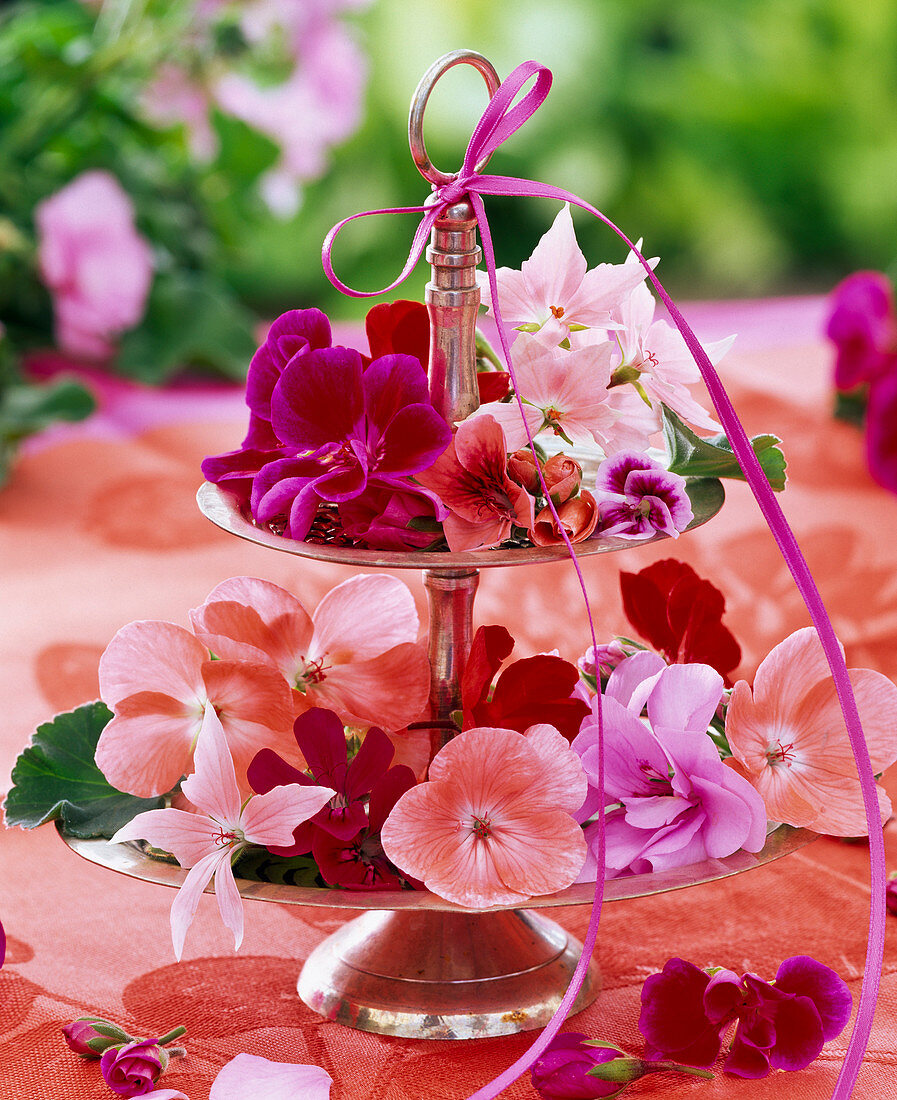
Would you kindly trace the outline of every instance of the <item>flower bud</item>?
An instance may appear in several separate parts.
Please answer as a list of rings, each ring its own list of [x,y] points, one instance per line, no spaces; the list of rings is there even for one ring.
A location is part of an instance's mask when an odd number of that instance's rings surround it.
[[[599,516],[596,501],[589,492],[583,491],[580,496],[566,501],[557,508],[558,518],[571,543],[577,543],[586,539],[592,535],[596,528]],[[548,546],[561,544],[563,540],[549,508],[546,506],[536,517],[530,536],[536,546]]]
[[[574,495],[579,489],[582,476],[582,469],[579,463],[563,453],[559,453],[548,459],[543,466],[543,476],[553,503],[558,507]]]
[[[590,646],[577,662],[578,666],[582,674],[593,677],[596,675],[596,663],[598,674],[605,679],[624,660],[635,653],[643,651],[645,647],[629,639],[617,636],[608,643],[599,644],[597,648]]]
[[[541,490],[537,466],[531,451],[527,446],[512,453],[508,459],[508,476],[532,495],[538,495]]]
[[[153,1038],[128,1043],[120,1048],[108,1048],[101,1057],[100,1067],[104,1080],[113,1092],[125,1097],[140,1096],[152,1091],[152,1087],[167,1067],[170,1055]]]
[[[105,1019],[96,1017],[81,1017],[61,1028],[66,1042],[73,1052],[85,1058],[98,1058],[110,1047],[130,1042],[133,1038],[117,1025]]]

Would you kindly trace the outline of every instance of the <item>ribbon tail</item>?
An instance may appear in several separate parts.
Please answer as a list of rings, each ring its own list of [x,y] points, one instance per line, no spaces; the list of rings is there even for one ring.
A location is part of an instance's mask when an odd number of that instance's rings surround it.
[[[561,188],[511,177],[479,176],[475,185],[482,194],[549,197],[576,205],[599,219],[624,241],[643,267],[694,358],[733,451],[814,624],[832,674],[858,773],[869,832],[871,892],[866,960],[858,1010],[845,1057],[832,1095],[834,1100],[846,1100],[851,1094],[869,1041],[883,962],[886,912],[886,863],[874,774],[844,656],[820,594],[796,538],[770,486],[718,374],[696,336],[640,251],[608,217],[574,194]]]
[[[498,1076],[470,1096],[468,1100],[492,1100],[529,1069],[558,1033],[583,986],[598,934],[603,904],[606,875],[605,861],[605,824],[603,812],[598,820],[596,855],[598,873],[592,907],[581,954],[567,988],[557,1009],[538,1037],[516,1061]],[[471,190],[469,197],[478,221],[483,252],[489,280],[499,339],[532,455],[546,501],[573,565],[585,604],[593,648],[597,653],[597,638],[584,576],[572,543],[559,519],[536,454],[533,435],[525,417],[508,342],[500,312],[494,249],[483,202],[479,194]],[[600,677],[597,684],[598,754],[597,778],[599,790],[604,790],[604,735]]]

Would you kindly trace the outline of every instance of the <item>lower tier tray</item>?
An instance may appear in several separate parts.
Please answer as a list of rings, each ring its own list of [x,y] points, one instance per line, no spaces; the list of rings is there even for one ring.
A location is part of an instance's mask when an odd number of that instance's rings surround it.
[[[581,954],[581,944],[562,927],[534,910],[593,903],[595,884],[578,884],[558,893],[529,900],[524,908],[500,906],[485,910],[468,910],[426,891],[401,891],[364,894],[341,890],[236,880],[242,898],[305,906],[365,910],[316,947],[302,967],[298,983],[299,998],[314,1011],[336,1022],[366,1031],[419,1039],[470,1039],[509,1034],[544,1026],[559,1005]],[[604,901],[635,898],[702,884],[750,870],[798,850],[816,838],[815,833],[782,825],[772,828],[763,849],[756,854],[744,852],[667,871],[607,880]],[[180,885],[188,873],[178,865],[151,858],[135,844],[112,844],[103,839],[81,839],[60,833],[71,850],[94,864],[141,880],[172,887]],[[594,1000],[600,989],[600,974],[592,961],[572,1012],[578,1012]]]

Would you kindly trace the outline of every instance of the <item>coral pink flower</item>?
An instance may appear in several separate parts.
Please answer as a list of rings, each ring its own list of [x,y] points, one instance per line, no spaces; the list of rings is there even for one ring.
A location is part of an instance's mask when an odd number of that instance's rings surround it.
[[[430,468],[416,475],[420,484],[436,493],[451,513],[442,523],[450,551],[476,550],[497,545],[509,536],[514,525],[530,529],[533,523],[533,500],[522,487],[509,478],[507,470],[507,446],[501,426],[490,415],[472,417],[459,424],[456,434],[445,451]]]
[[[194,631],[219,657],[262,663],[278,670],[292,687],[296,713],[318,706],[335,711],[346,724],[398,730],[421,717],[429,694],[429,666],[424,645],[417,642],[419,619],[411,592],[400,580],[381,574],[353,576],[330,591],[310,616],[296,598],[275,584],[252,578],[232,578],[216,586],[202,606],[190,613]]]
[[[101,734],[96,751],[96,763],[111,784],[120,790],[146,798],[170,791],[182,776],[192,771],[193,750],[209,703],[220,717],[242,784],[247,791],[246,768],[257,751],[265,745],[286,753],[293,762],[302,763],[292,736],[292,708],[289,687],[278,672],[264,664],[250,664],[238,659],[211,660],[207,647],[185,629],[169,622],[139,621],[124,626],[112,639],[99,662],[100,696],[115,714]]]
[[[769,653],[757,670],[752,691],[745,681],[736,682],[727,712],[726,731],[736,768],[762,794],[770,819],[835,835],[865,835],[868,831],[856,766],[828,665],[815,630],[809,626],[792,634]],[[849,672],[874,773],[881,773],[897,759],[897,729],[893,720],[897,709],[897,687],[880,672],[852,668]],[[877,795],[883,821],[891,811],[891,802],[880,788]]]
[[[241,850],[253,843],[264,846],[289,844],[295,827],[322,808],[336,792],[327,787],[290,785],[277,787],[265,794],[252,796],[244,804],[221,723],[213,707],[207,705],[195,752],[195,772],[183,782],[183,793],[197,809],[197,814],[171,808],[152,810],[137,815],[111,838],[111,843],[140,839],[171,853],[190,872],[180,888],[171,910],[172,937],[176,958],[181,958],[186,934],[205,888],[214,875],[216,899],[223,922],[234,933],[236,949],[241,945],[243,932],[242,908],[231,865]]]
[[[454,903],[472,908],[519,903],[532,896],[551,894],[572,884],[585,860],[586,846],[582,831],[571,816],[583,803],[588,786],[578,759],[560,733],[549,725],[536,725],[523,735],[507,729],[477,728],[458,735],[435,756],[430,766],[429,781],[412,788],[400,798],[381,830],[381,842],[388,858],[403,872],[422,881],[428,889]]]
[[[96,170],[84,172],[55,194],[39,203],[34,212],[39,241],[38,259],[41,275],[53,297],[57,341],[62,352],[89,358],[106,358],[113,353],[115,336],[141,322],[152,278],[152,258],[149,244],[135,229],[133,203],[116,179],[108,172]]]
[[[525,326],[543,344],[556,346],[569,336],[571,331],[584,327],[605,326],[610,322],[612,312],[645,277],[644,268],[637,271],[631,265],[602,263],[589,272],[586,260],[576,241],[569,204],[565,204],[527,261],[522,262],[520,271],[504,268],[497,269],[496,275],[502,319],[507,323]],[[491,293],[486,275],[477,273],[483,302],[492,309]]]

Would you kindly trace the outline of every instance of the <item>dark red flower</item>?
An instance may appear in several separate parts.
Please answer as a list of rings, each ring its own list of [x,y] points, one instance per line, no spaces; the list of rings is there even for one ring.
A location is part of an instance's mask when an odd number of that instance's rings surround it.
[[[702,578],[688,565],[675,559],[664,559],[634,574],[620,572],[620,583],[624,612],[636,631],[671,663],[704,663],[714,668],[731,684],[729,674],[741,661],[740,645],[721,621],[725,608],[725,599],[717,588]]]
[[[321,708],[311,708],[297,718],[294,724],[294,735],[311,774],[299,771],[270,749],[261,749],[249,765],[247,776],[251,787],[257,793],[266,793],[275,787],[292,783],[327,786],[338,792],[323,809],[293,830],[294,843],[289,847],[269,849],[277,855],[293,856],[311,852],[315,833],[320,830],[343,841],[353,838],[368,824],[363,798],[369,794],[377,780],[387,774],[395,750],[387,735],[376,726],[369,729],[355,757],[349,762],[343,723],[334,712]]]
[[[641,993],[642,1010],[639,1022],[649,1057],[671,1056],[694,1065],[707,1066],[718,1056],[722,1038],[734,1022],[737,1026],[723,1069],[744,1078],[762,1078],[775,1069],[794,1070],[804,1069],[819,1055],[825,1042],[839,1035],[850,1018],[852,997],[845,983],[830,968],[807,956],[796,956],[783,961],[772,984],[750,973],[740,979],[732,971],[720,970],[711,975],[680,959],[669,959],[662,972],[648,977]]]
[[[578,733],[582,720],[591,711],[585,702],[572,694],[579,678],[577,668],[560,657],[542,654],[516,661],[505,669],[498,678],[490,701],[488,697],[493,677],[513,648],[513,639],[503,626],[488,626],[477,629],[461,680],[463,728],[490,727],[516,730],[522,733],[532,725],[544,722],[555,727],[571,742]]]
[[[368,819],[364,827],[350,840],[341,839],[322,830],[316,830],[312,842],[312,854],[325,881],[331,885],[358,891],[376,891],[401,889],[404,878],[386,856],[380,841],[380,832],[386,819],[400,797],[417,783],[413,771],[405,765],[398,765],[391,768],[373,783],[370,795]]]
[[[481,405],[500,400],[507,396],[510,391],[510,374],[505,371],[477,371],[477,380],[479,401]]]
[[[398,300],[391,303],[378,304],[368,311],[365,321],[365,329],[369,344],[371,360],[393,353],[409,354],[417,358],[425,370],[428,366],[430,333],[428,309],[422,303],[406,300]]]

